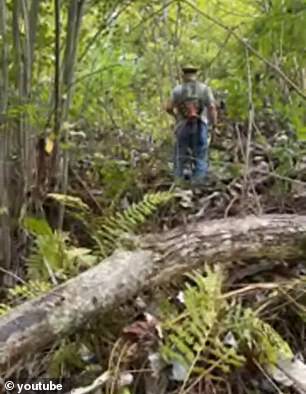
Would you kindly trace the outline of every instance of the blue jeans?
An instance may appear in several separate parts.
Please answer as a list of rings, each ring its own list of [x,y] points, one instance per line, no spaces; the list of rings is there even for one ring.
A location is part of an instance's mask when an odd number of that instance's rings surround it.
[[[205,178],[208,170],[208,128],[206,124],[199,120],[190,123],[186,122],[177,132],[177,139],[175,149],[175,158],[174,162],[175,176],[181,178],[184,176],[184,170],[187,162],[190,162],[192,166],[192,178]]]

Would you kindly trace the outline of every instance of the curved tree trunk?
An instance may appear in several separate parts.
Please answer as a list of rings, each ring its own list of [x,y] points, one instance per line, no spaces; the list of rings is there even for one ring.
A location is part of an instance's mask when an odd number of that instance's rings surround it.
[[[81,327],[89,320],[134,296],[141,290],[155,283],[165,283],[175,276],[203,265],[204,262],[219,263],[250,258],[290,259],[305,256],[306,236],[306,217],[290,215],[256,217],[252,216],[241,219],[230,219],[202,222],[179,228],[164,234],[149,236],[135,240],[135,251],[119,251],[93,268],[57,287],[47,294],[19,306],[0,319],[0,367],[4,370],[14,361],[35,352],[59,338]]]

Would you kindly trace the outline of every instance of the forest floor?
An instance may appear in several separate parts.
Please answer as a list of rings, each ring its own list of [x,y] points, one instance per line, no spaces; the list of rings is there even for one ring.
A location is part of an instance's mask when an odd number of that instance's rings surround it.
[[[155,193],[171,190],[175,196],[172,202],[159,209],[156,215],[137,229],[138,234],[167,231],[179,225],[224,218],[277,213],[306,214],[306,155],[305,144],[296,140],[294,133],[271,114],[264,113],[256,120],[256,130],[249,136],[247,124],[229,121],[224,115],[221,127],[210,149],[210,174],[208,183],[201,187],[193,187],[188,183],[177,185],[173,184],[171,163],[174,137],[169,134],[168,140],[154,142],[142,133],[113,134],[110,138],[98,129],[95,133],[94,154],[89,154],[87,160],[73,162],[70,193],[79,196],[95,211],[112,212],[114,208],[125,209],[148,193]],[[160,308],[170,300],[176,304],[185,287],[181,280],[152,293],[140,295],[132,312],[128,309],[124,318],[120,315],[116,342],[121,337],[120,333],[123,326],[125,335],[137,345],[137,357],[131,357],[132,361],[122,362],[130,370],[136,370],[137,366],[149,364],[158,376],[153,378],[144,374],[137,378],[132,392],[157,394],[166,393],[220,393],[224,392],[245,393],[264,393],[279,392],[278,383],[284,384],[285,378],[273,382],[264,369],[249,360],[245,367],[236,369],[228,375],[228,380],[224,380],[226,369],[197,378],[197,372],[180,371],[180,364],[175,364],[179,382],[164,380],[158,366],[152,367],[154,355],[152,342],[146,343],[146,337],[152,330],[152,323],[146,319],[148,314],[155,320],[155,328],[167,320]],[[290,346],[302,360],[305,355],[304,319],[293,304],[301,301],[303,291],[294,294],[290,291],[285,295],[281,290],[271,291],[269,285],[297,280],[304,284],[305,267],[302,261],[289,262],[280,261],[241,261],[229,262],[225,269],[226,274],[221,291],[233,291],[243,295],[235,297],[235,302],[253,310],[261,310],[260,315]],[[291,382],[284,392],[300,392]],[[113,358],[121,357],[113,349]],[[77,224],[75,237],[79,238]],[[102,176],[97,183],[98,171]],[[117,318],[113,314],[112,323]],[[73,230],[70,221],[69,230]]]
[[[199,273],[191,273],[191,277],[176,280],[166,286],[149,290],[96,322],[92,322],[81,332],[62,340],[29,364],[32,378],[48,372],[52,377],[69,376],[74,387],[90,385],[98,376],[102,377],[96,387],[105,386],[106,393],[118,392],[144,394],[189,393],[245,393],[302,392],[293,382],[268,370],[265,366],[285,348],[302,360],[305,355],[305,313],[302,305],[306,272],[303,261],[284,261],[280,258],[276,261],[265,260],[231,261],[222,266],[221,275],[217,266],[205,268],[204,281],[199,279]],[[216,219],[254,215],[291,213],[306,215],[306,149],[304,143],[297,141],[293,133],[274,117],[263,113],[252,136],[248,135],[247,124],[229,121],[225,118],[210,150],[210,177],[206,186],[192,187],[188,182],[177,186],[173,181],[171,167],[173,136],[157,142],[140,132],[105,132],[98,127],[90,131],[91,139],[85,139],[82,133],[85,124],[76,124],[72,126],[73,141],[68,195],[80,198],[90,208],[87,217],[67,208],[64,228],[75,246],[96,251],[100,241],[105,239],[105,217],[118,220],[118,212],[131,212],[134,203],[141,202],[145,195],[172,194],[147,220],[140,219],[134,229],[137,234],[166,232],[178,226]],[[246,343],[251,326],[255,325],[262,324],[260,331],[282,345],[276,347],[263,336],[254,340],[253,347],[261,343],[262,348],[239,352],[238,343]],[[200,344],[203,351],[194,353],[197,344],[194,311],[198,313],[197,307],[204,308],[206,316],[202,323],[207,330],[207,345]],[[109,255],[118,244],[111,239],[103,253],[96,253],[101,258]],[[223,301],[216,307],[217,299],[231,293],[230,302]],[[54,200],[46,199],[47,210],[54,205]],[[228,328],[226,332],[220,330],[220,325]],[[238,325],[244,321],[248,329]],[[260,323],[252,316],[255,311]]]

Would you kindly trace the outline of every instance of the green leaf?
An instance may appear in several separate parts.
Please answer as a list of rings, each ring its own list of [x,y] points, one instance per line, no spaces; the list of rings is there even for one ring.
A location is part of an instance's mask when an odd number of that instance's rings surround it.
[[[30,217],[26,217],[23,222],[23,225],[26,230],[33,234],[37,236],[42,235],[48,236],[52,236],[53,233],[51,228],[48,223],[45,219],[41,219]]]

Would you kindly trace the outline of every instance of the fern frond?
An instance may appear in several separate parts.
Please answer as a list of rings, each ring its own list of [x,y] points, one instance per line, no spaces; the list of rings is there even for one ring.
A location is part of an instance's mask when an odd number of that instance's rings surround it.
[[[61,204],[66,206],[67,208],[78,209],[82,211],[89,211],[89,206],[83,202],[81,198],[69,195],[57,193],[50,193],[46,195],[48,196],[47,197],[51,198]]]
[[[188,275],[194,284],[188,284],[184,294],[185,309],[181,315],[173,317],[171,321],[164,323],[165,333],[165,342],[161,350],[164,360],[169,363],[178,362],[189,370],[185,383],[191,374],[198,375],[202,378],[209,372],[210,377],[229,373],[232,369],[241,367],[250,356],[271,371],[280,359],[292,359],[293,353],[289,345],[277,332],[272,326],[262,320],[250,308],[243,308],[241,304],[234,300],[230,302],[222,295],[222,276],[220,272],[207,270],[206,277],[198,274]],[[226,338],[229,333],[234,339],[234,344],[230,344]]]
[[[30,280],[39,280],[48,281],[50,278],[50,269],[59,278],[64,280],[79,273],[79,266],[82,265],[84,269],[91,266],[96,262],[96,257],[91,254],[91,250],[86,248],[79,248],[69,245],[69,235],[65,233],[57,231],[53,231],[49,225],[45,220],[33,218],[26,218],[24,221],[24,227],[36,237],[29,257],[27,261],[27,275]]]
[[[229,306],[225,299],[221,297],[222,293],[222,276],[220,272],[208,270],[205,277],[199,274],[188,275],[193,282],[193,285],[188,284],[184,294],[185,310],[179,324],[175,323],[165,324],[165,328],[168,333],[166,336],[166,341],[162,349],[162,354],[167,362],[178,361],[189,369],[189,374],[196,373],[202,375],[207,369],[211,375],[217,371],[230,371],[232,367],[242,366],[246,359],[233,348],[230,348],[225,345],[223,339],[229,326],[228,318]]]
[[[23,221],[23,227],[30,233],[36,236],[47,235],[51,236],[52,234],[52,229],[46,220],[37,218],[29,217],[25,217]]]
[[[62,273],[67,265],[67,258],[68,260],[67,251],[68,250],[67,243],[69,239],[67,234],[55,231],[48,235],[38,235],[35,240],[32,250],[27,262],[27,273],[29,278],[33,280],[37,280],[41,279],[46,281],[50,278],[50,274],[48,267],[55,273]]]
[[[32,299],[38,296],[47,292],[52,288],[52,284],[46,281],[38,280],[30,280],[29,282],[21,285],[17,285],[14,287],[9,289],[8,291],[8,295],[9,299],[13,302],[16,302],[17,300],[22,301]]]
[[[260,364],[269,365],[275,365],[278,359],[282,358],[285,359],[291,359],[294,355],[289,345],[272,326],[259,318],[251,309],[248,308],[243,311],[240,321],[240,325],[236,325],[235,329],[239,334],[240,341],[245,344],[253,355],[253,357],[257,359]]]
[[[123,212],[119,212],[112,216],[104,219],[103,220],[95,234],[94,238],[99,248],[99,252],[102,257],[106,257],[112,253],[115,249],[121,245],[120,239],[126,233],[130,234],[135,232],[138,227],[143,224],[158,210],[160,206],[164,205],[170,201],[175,195],[170,192],[158,192],[156,193],[148,194],[144,196],[143,200],[138,203],[134,203]]]

